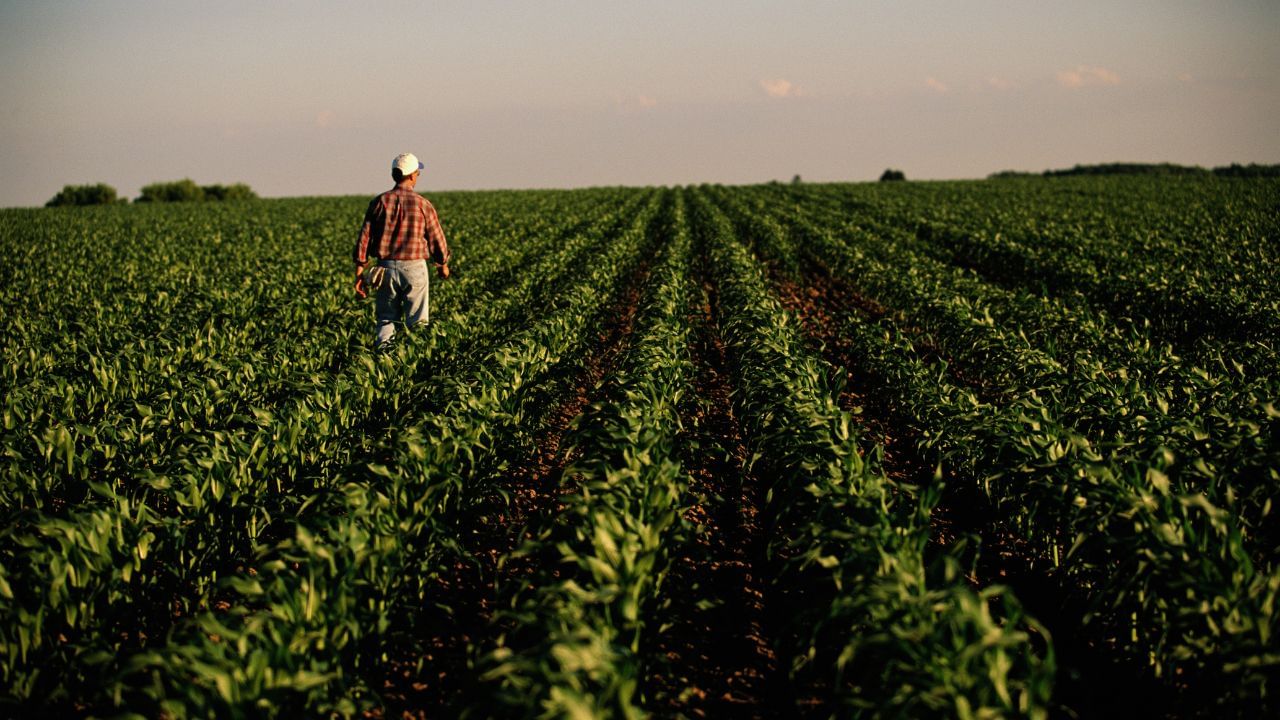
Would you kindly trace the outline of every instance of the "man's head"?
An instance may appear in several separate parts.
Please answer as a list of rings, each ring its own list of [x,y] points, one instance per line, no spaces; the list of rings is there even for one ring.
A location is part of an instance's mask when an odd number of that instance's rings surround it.
[[[397,184],[411,178],[416,182],[417,176],[424,166],[413,153],[402,153],[393,160],[392,167],[392,175],[393,179]]]

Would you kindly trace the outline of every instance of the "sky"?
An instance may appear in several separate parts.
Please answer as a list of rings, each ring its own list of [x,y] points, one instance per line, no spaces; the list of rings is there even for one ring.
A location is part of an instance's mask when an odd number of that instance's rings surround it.
[[[518,2],[140,2],[0,0],[0,206],[42,205],[65,185],[104,182],[131,198],[147,183],[189,177],[201,184],[247,182],[263,197],[374,193],[389,187],[390,160],[399,152],[415,152],[426,166],[419,190],[764,182],[771,180],[870,181],[892,166],[911,179],[979,178],[1003,169],[1036,171],[1095,162],[1280,163],[1280,3],[1275,0],[1106,0],[766,1],[746,0],[553,0]]]

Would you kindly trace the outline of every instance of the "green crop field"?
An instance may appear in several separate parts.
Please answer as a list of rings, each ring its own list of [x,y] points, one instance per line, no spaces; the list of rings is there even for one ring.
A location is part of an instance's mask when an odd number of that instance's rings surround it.
[[[1254,716],[1280,711],[1280,521],[1280,180],[1177,176],[1037,178],[957,182],[431,193],[454,253],[453,277],[433,280],[430,318],[382,356],[372,353],[372,306],[352,296],[350,254],[367,197],[0,211],[3,434],[0,483],[0,714],[21,716],[734,717]]]

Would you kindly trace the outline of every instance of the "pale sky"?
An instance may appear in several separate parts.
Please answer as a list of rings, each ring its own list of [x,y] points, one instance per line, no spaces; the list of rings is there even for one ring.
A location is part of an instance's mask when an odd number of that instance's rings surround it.
[[[800,176],[813,181],[874,181],[887,166],[902,169],[909,179],[977,178],[1002,169],[1034,170],[1109,161],[1163,161],[1210,166],[1239,162],[1280,163],[1280,3],[1276,0],[1038,2],[1030,0],[760,1],[328,2],[84,2],[0,0],[0,206],[41,205],[66,184],[106,182],[131,199],[148,182],[189,177],[201,184],[247,182],[263,196],[371,194],[386,188],[393,155],[413,151],[427,164],[421,190],[756,182]]]

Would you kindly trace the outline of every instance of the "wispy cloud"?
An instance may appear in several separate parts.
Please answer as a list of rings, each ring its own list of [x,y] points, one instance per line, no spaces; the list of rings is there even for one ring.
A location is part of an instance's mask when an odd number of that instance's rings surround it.
[[[1195,80],[1194,76],[1190,73],[1185,72],[1180,74],[1176,77],[1180,81],[1186,83],[1194,82]]]
[[[936,92],[941,93],[945,93],[949,92],[949,86],[937,78],[932,76],[925,78],[925,85]]]
[[[1003,91],[1012,89],[1016,86],[1014,83],[1006,78],[995,76],[990,76],[985,81],[986,86],[993,89]]]
[[[330,110],[323,110],[316,115],[314,123],[317,128],[326,129],[332,127],[336,118],[334,112]]]
[[[803,90],[788,80],[780,78],[775,79],[764,79],[760,80],[760,87],[771,97],[777,98],[798,97],[804,94]]]
[[[634,94],[630,95],[616,94],[614,97],[615,106],[618,111],[624,113],[647,110],[656,107],[659,103],[655,96],[644,94]]]
[[[1068,88],[1078,88],[1088,86],[1112,86],[1120,84],[1121,80],[1118,74],[1106,68],[1081,65],[1074,68],[1057,72],[1057,82],[1062,86]]]

